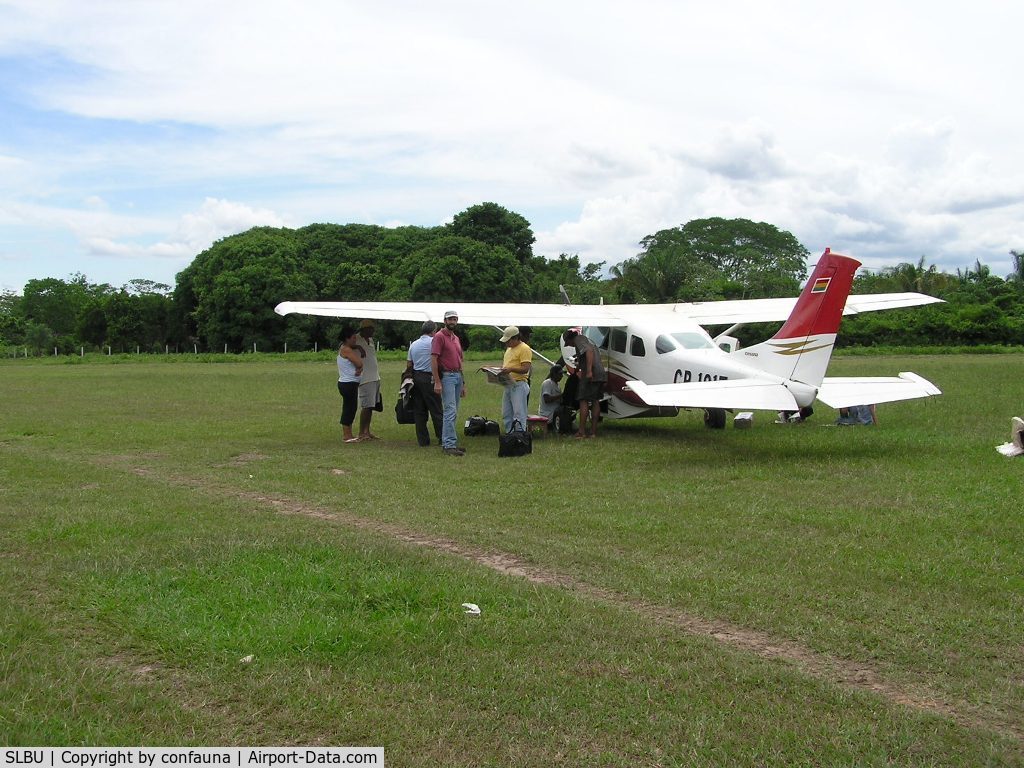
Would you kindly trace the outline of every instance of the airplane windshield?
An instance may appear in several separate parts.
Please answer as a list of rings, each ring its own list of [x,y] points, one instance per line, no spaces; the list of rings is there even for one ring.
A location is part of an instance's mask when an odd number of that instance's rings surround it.
[[[607,348],[610,329],[609,327],[598,327],[590,326],[583,329],[584,335],[592,341],[597,348]]]

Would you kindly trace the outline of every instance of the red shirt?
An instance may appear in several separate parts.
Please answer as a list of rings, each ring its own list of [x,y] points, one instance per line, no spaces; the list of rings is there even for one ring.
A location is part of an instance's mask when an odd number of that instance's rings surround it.
[[[431,345],[431,354],[437,356],[440,372],[453,371],[460,371],[462,367],[463,355],[461,344],[457,336],[446,329],[442,329],[434,335]]]

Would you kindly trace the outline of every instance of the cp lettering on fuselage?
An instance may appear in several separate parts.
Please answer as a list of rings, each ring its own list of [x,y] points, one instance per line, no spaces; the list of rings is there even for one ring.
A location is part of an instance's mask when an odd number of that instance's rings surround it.
[[[674,375],[673,383],[688,383],[694,381],[700,382],[709,381],[721,381],[728,380],[728,376],[716,374],[711,374],[700,371],[696,372],[696,378],[690,369],[685,370],[677,369]]]

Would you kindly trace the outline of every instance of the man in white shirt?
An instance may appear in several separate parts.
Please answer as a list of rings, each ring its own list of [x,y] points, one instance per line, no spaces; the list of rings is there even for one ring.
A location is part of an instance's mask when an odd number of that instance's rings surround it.
[[[380,378],[375,345],[373,341],[375,326],[373,320],[365,319],[360,322],[359,333],[356,338],[356,347],[361,351],[363,359],[363,365],[359,388],[359,400],[360,414],[358,439],[363,440],[380,439],[370,432],[370,426],[372,415],[380,400]]]
[[[412,405],[414,413],[417,442],[422,447],[429,447],[431,443],[427,425],[427,419],[429,415],[438,444],[441,442],[442,409],[440,397],[434,391],[431,354],[432,341],[436,328],[434,322],[426,321],[421,328],[421,336],[410,345],[407,357],[409,367],[412,369],[413,389],[412,394]]]

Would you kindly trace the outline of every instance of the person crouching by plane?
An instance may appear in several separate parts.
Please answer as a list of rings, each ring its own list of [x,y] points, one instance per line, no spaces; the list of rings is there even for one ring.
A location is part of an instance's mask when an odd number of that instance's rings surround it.
[[[521,428],[526,430],[528,413],[528,401],[530,389],[529,376],[532,365],[532,349],[522,339],[518,326],[508,326],[504,330],[500,340],[506,347],[502,364],[501,373],[509,375],[510,380],[504,387],[502,412],[505,433],[512,431],[513,422],[518,421]]]
[[[410,344],[407,357],[413,383],[412,393],[411,397],[417,441],[421,447],[429,447],[431,443],[430,436],[427,426],[427,419],[429,414],[435,435],[440,445],[442,434],[441,429],[442,419],[441,400],[434,391],[431,358],[431,347],[436,328],[434,321],[425,321],[421,328],[421,336]]]
[[[374,410],[382,409],[380,388],[381,384],[375,346],[373,339],[375,325],[372,320],[364,319],[359,326],[359,331],[356,337],[356,345],[363,357],[363,365],[359,387],[360,427],[358,436],[360,440],[380,439],[375,435],[370,432],[370,424]]]
[[[547,419],[548,430],[554,430],[561,410],[562,394],[559,384],[563,376],[563,370],[559,365],[555,365],[550,368],[548,376],[542,384],[541,393],[541,402],[537,414]]]
[[[838,425],[877,425],[876,408],[874,404],[868,405],[856,405],[839,409],[839,416],[835,423]]]
[[[338,389],[343,401],[340,422],[343,428],[343,438],[345,443],[359,443],[359,438],[353,435],[352,428],[358,404],[360,379],[363,368],[363,359],[356,345],[357,330],[349,325],[342,329],[341,336],[342,341],[338,351],[337,362],[339,375],[338,382]]]
[[[453,310],[447,310],[444,315],[444,328],[434,334],[431,344],[431,362],[435,394],[441,397],[443,410],[442,427],[442,447],[445,455],[464,456],[465,450],[457,445],[457,434],[456,425],[458,408],[461,397],[465,397],[466,389],[462,371],[463,355],[462,346],[457,334],[458,314]]]
[[[588,437],[588,418],[589,420],[589,437],[593,438],[597,437],[597,428],[600,417],[600,404],[607,377],[598,349],[586,336],[570,329],[563,334],[564,345],[575,347],[575,363],[578,379],[577,397],[579,404],[579,428],[575,435],[576,438]]]

